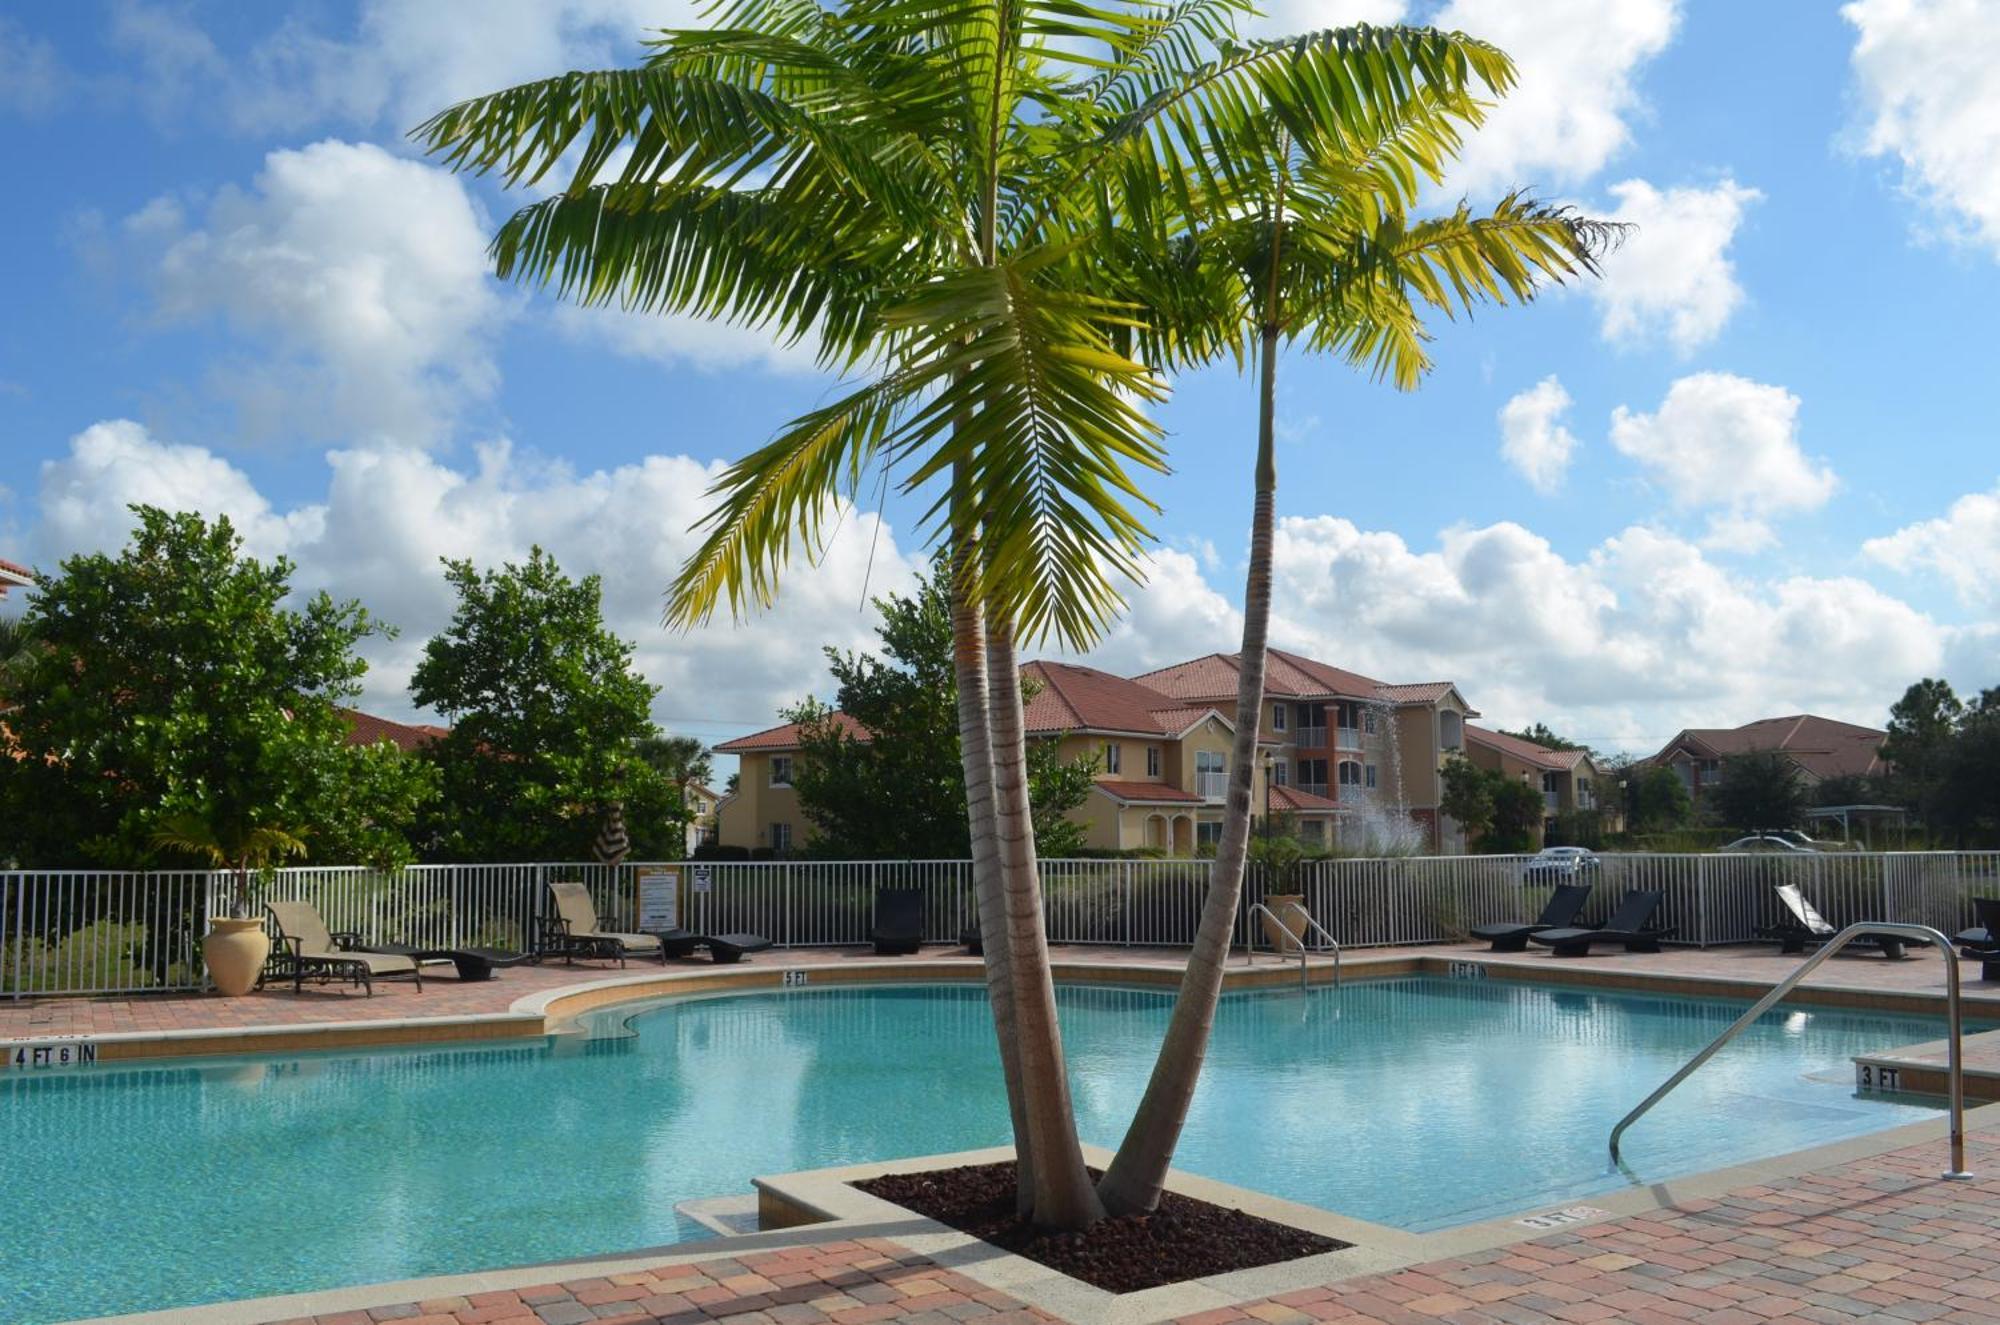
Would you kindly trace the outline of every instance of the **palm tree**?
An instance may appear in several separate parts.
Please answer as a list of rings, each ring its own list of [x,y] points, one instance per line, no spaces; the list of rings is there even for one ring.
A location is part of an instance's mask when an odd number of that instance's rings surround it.
[[[861,384],[796,420],[721,476],[701,546],[673,587],[668,618],[680,624],[769,604],[794,547],[816,548],[838,506],[874,463],[899,470],[906,490],[938,485],[929,525],[952,552],[954,663],[987,974],[1029,1215],[1045,1227],[1080,1228],[1101,1212],[1077,1146],[1047,958],[1027,796],[1016,641],[1047,637],[1086,648],[1112,614],[1146,540],[1138,475],[1164,467],[1159,430],[1144,411],[1165,392],[1154,370],[1121,349],[1136,311],[1109,297],[1104,275],[1127,236],[1161,248],[1238,189],[1273,177],[1266,110],[1303,142],[1435,88],[1462,91],[1499,53],[1467,39],[1423,30],[1353,29],[1242,47],[1231,36],[1243,0],[1081,7],[1059,0],[857,0],[826,10],[809,0],[736,0],[708,31],[659,33],[642,68],[571,74],[459,104],[418,129],[450,165],[525,183],[567,163],[569,188],[510,217],[493,244],[498,271],[583,301],[728,319],[816,342],[823,365],[860,375]]]
[[[262,870],[285,858],[303,856],[307,849],[301,833],[279,825],[221,822],[192,811],[165,816],[156,826],[152,835],[154,847],[196,857],[214,868],[232,871],[235,881],[231,915],[243,919],[249,915],[250,896],[248,881],[250,872]]]
[[[1256,747],[1261,721],[1273,571],[1276,379],[1280,348],[1291,343],[1335,354],[1412,390],[1431,366],[1421,308],[1452,314],[1480,303],[1531,299],[1539,282],[1595,271],[1596,255],[1619,234],[1616,228],[1509,194],[1488,215],[1475,217],[1463,203],[1449,215],[1411,222],[1420,180],[1439,182],[1465,127],[1477,126],[1484,111],[1470,88],[1429,85],[1374,115],[1355,115],[1305,136],[1252,108],[1277,143],[1270,178],[1246,189],[1240,181],[1208,209],[1195,230],[1133,264],[1128,274],[1150,317],[1137,333],[1150,360],[1191,368],[1227,353],[1258,370],[1258,419],[1236,722],[1224,823],[1197,932],[1166,1036],[1133,1122],[1099,1188],[1112,1211],[1148,1211],[1157,1204],[1205,1055],[1242,888],[1249,840]],[[1503,94],[1513,81],[1505,55],[1473,47],[1473,69],[1489,93]]]
[[[684,794],[690,785],[705,785],[713,773],[710,751],[699,738],[689,736],[660,735],[641,738],[634,743],[634,752],[640,760],[652,767]]]

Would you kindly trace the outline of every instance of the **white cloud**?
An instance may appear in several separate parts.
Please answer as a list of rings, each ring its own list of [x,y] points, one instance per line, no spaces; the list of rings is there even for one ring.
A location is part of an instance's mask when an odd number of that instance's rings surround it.
[[[1986,0],[1857,0],[1840,11],[1858,32],[1851,62],[1865,119],[1859,145],[1862,153],[1899,160],[1909,189],[1935,207],[1950,229],[2000,254],[2000,8]]]
[[[1863,546],[1864,555],[1904,573],[1930,572],[1950,584],[1962,602],[1973,608],[2000,606],[2000,483],[1991,492],[1966,494],[1955,501],[1944,516],[1909,525],[1886,536],[1869,540]]]
[[[1631,140],[1630,120],[1642,107],[1637,82],[1644,65],[1667,48],[1678,24],[1678,0],[1454,0],[1428,21],[1444,30],[1459,30],[1497,45],[1515,60],[1519,82],[1491,112],[1485,125],[1470,137],[1447,182],[1447,193],[1488,194],[1519,185],[1543,189],[1581,183],[1606,165]]]
[[[1601,332],[1608,341],[1631,344],[1662,337],[1684,355],[1713,339],[1745,298],[1728,251],[1748,206],[1761,198],[1761,192],[1726,179],[1712,188],[1675,187],[1662,191],[1642,179],[1632,179],[1610,186],[1618,205],[1602,219],[1634,225],[1621,246],[1603,259],[1603,279],[1584,283],[1583,288],[1601,309]]]
[[[1363,23],[1378,26],[1392,25],[1406,21],[1409,0],[1263,0],[1261,15],[1242,22],[1241,29],[1245,35],[1264,37],[1284,36]]]
[[[1831,468],[1804,455],[1798,440],[1798,398],[1782,388],[1723,373],[1706,372],[1680,378],[1671,385],[1658,411],[1648,414],[1620,406],[1613,413],[1609,438],[1616,449],[1637,461],[1679,508],[1714,508],[1719,518],[1711,528],[1712,546],[1740,550],[1766,545],[1770,538],[1762,525],[1767,517],[1815,509],[1827,501],[1839,484]]]
[[[1502,439],[1501,454],[1538,492],[1548,494],[1559,490],[1579,441],[1561,421],[1571,405],[1571,397],[1553,374],[1508,400],[1498,413]]]
[[[52,109],[61,96],[66,80],[66,74],[51,43],[30,33],[19,24],[4,16],[0,16],[0,109],[27,115],[41,115]]]
[[[481,448],[473,467],[455,468],[412,448],[349,449],[328,453],[329,479],[322,499],[277,511],[242,471],[202,448],[163,443],[132,422],[100,423],[73,439],[67,456],[44,464],[33,556],[45,566],[74,551],[119,546],[133,525],[124,503],[136,500],[232,517],[257,555],[287,554],[298,563],[296,586],[360,599],[372,612],[403,629],[399,640],[370,642],[366,706],[390,716],[410,714],[406,683],[427,638],[447,622],[453,605],[438,558],[469,558],[482,567],[524,558],[535,543],[547,547],[569,574],[601,573],[607,622],[637,646],[637,668],[662,689],[655,711],[665,725],[713,740],[777,721],[776,708],[829,687],[821,647],[866,648],[876,645],[868,596],[910,588],[913,562],[872,513],[849,510],[837,538],[816,565],[795,560],[776,608],[744,627],[723,620],[684,634],[661,628],[662,593],[696,541],[688,532],[721,465],[681,456],[655,456],[613,469],[580,473],[523,457],[502,443]]]
[[[260,350],[212,373],[216,389],[239,405],[247,431],[260,436],[386,437],[431,443],[441,439],[461,407],[490,394],[497,382],[490,345],[509,308],[485,270],[486,227],[459,180],[436,168],[396,157],[374,146],[328,140],[298,149],[271,152],[250,190],[223,188],[192,228],[175,199],[160,199],[126,220],[125,233],[132,246],[151,262],[158,313],[167,320],[197,320],[219,315]]]
[[[586,307],[565,302],[554,309],[554,323],[567,338],[600,343],[625,356],[707,371],[754,367],[785,374],[813,374],[821,371],[815,361],[815,340],[811,335],[794,344],[783,343],[774,329],[706,321],[691,315],[675,314],[666,315],[624,310],[614,306]]]

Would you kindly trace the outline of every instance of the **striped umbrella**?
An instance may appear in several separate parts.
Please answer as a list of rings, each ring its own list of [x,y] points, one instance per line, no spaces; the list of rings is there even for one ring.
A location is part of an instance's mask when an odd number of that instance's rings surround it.
[[[593,848],[596,859],[605,865],[616,866],[629,854],[631,847],[629,836],[625,826],[621,802],[612,802],[607,808],[603,823],[594,841]]]

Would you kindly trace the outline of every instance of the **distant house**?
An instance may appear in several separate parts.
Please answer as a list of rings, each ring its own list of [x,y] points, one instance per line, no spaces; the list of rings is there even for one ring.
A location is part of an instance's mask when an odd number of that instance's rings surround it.
[[[9,591],[15,588],[31,587],[36,581],[29,568],[5,559],[0,559],[0,598],[5,598]]]
[[[722,798],[719,792],[703,784],[691,782],[682,788],[685,807],[688,813],[686,828],[686,853],[691,857],[697,846],[717,841],[717,809]]]
[[[1465,728],[1465,756],[1475,765],[1526,782],[1541,792],[1544,810],[1542,830],[1545,836],[1554,829],[1557,816],[1584,811],[1600,811],[1605,816],[1604,829],[1618,832],[1622,826],[1622,807],[1614,790],[1607,785],[1606,775],[1587,750],[1558,750],[1516,736],[1467,724]]]
[[[342,708],[337,711],[348,724],[347,743],[351,745],[370,745],[385,741],[390,742],[406,753],[411,753],[449,734],[450,728],[429,724],[411,724],[399,722],[349,708]]]
[[[1809,714],[1763,719],[1731,729],[1685,729],[1646,762],[1673,768],[1696,803],[1721,780],[1728,759],[1745,754],[1774,752],[1786,755],[1809,785],[1840,776],[1880,776],[1888,770],[1880,749],[1888,734],[1884,731]]]

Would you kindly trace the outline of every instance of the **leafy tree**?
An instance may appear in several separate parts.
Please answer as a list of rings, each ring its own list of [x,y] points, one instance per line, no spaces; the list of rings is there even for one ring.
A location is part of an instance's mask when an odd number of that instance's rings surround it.
[[[249,873],[271,868],[280,860],[305,856],[307,847],[300,837],[280,825],[212,821],[192,812],[163,817],[154,830],[154,842],[162,848],[199,859],[212,867],[230,871],[236,881],[231,915],[241,919],[250,916]]]
[[[1692,800],[1687,786],[1673,768],[1665,765],[1651,765],[1632,784],[1630,811],[1633,831],[1654,833],[1686,827],[1693,818]]]
[[[1959,846],[2000,844],[2000,686],[1984,690],[1976,702],[1965,710],[1942,762],[1934,803],[1938,826],[1953,835]]]
[[[836,682],[835,709],[808,700],[784,715],[805,728],[792,782],[802,810],[815,827],[814,852],[835,859],[956,859],[971,851],[956,707],[947,565],[939,561],[911,598],[893,594],[877,599],[882,656],[825,650]],[[1038,854],[1057,859],[1082,849],[1083,829],[1066,816],[1089,796],[1095,769],[1091,760],[1061,761],[1054,741],[1036,741],[1029,749],[1030,793]],[[862,725],[870,737],[858,740],[834,715],[836,710]]]
[[[1823,779],[1811,789],[1810,798],[1813,805],[1820,806],[1854,805],[1875,803],[1879,791],[1873,779],[1861,774],[1842,774]]]
[[[1889,779],[1891,794],[1929,822],[1935,807],[1934,801],[1965,707],[1945,680],[1926,678],[1912,684],[1891,708],[1881,755],[1893,768]]]
[[[33,629],[24,616],[0,616],[0,706],[5,704],[12,689],[26,675],[32,660]]]
[[[1441,771],[1443,789],[1440,805],[1441,812],[1459,824],[1469,840],[1483,838],[1493,822],[1496,807],[1493,791],[1493,782],[1488,770],[1480,768],[1462,755],[1454,754],[1445,763]]]
[[[1545,815],[1545,802],[1539,789],[1519,779],[1489,771],[1494,809],[1491,824],[1480,844],[1485,851],[1496,853],[1516,853],[1534,849]]]
[[[1512,736],[1558,751],[1585,750],[1589,748],[1560,736],[1538,721],[1523,729],[1514,731],[1502,729],[1502,734]]]
[[[481,572],[468,561],[446,561],[446,577],[459,599],[447,630],[429,641],[410,682],[413,699],[446,715],[452,731],[420,751],[439,771],[442,793],[430,825],[426,850],[437,859],[462,861],[579,860],[588,858],[594,838],[613,804],[622,806],[635,853],[680,855],[684,817],[678,790],[638,753],[636,742],[658,734],[648,712],[656,689],[631,669],[632,647],[604,627],[598,576],[571,581],[544,550],[535,546],[527,562]]]
[[[1806,802],[1805,789],[1795,764],[1780,751],[1762,751],[1733,756],[1724,762],[1722,780],[1707,795],[1707,809],[1720,824],[1748,831],[1791,828],[1799,822]]]
[[[713,775],[711,753],[703,742],[696,737],[680,735],[653,735],[639,738],[634,744],[635,754],[665,778],[670,784],[684,792],[690,786],[707,784]]]

